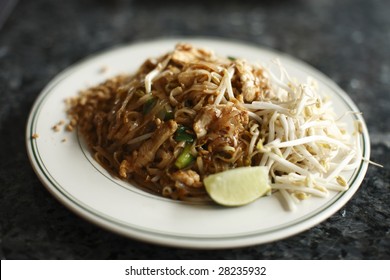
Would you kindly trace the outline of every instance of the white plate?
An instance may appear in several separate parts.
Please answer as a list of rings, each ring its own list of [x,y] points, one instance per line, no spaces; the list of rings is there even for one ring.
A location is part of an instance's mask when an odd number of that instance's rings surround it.
[[[28,152],[33,168],[44,185],[59,201],[79,215],[96,224],[110,230],[129,237],[149,242],[179,247],[196,248],[228,248],[253,245],[281,239],[301,232],[321,222],[333,214],[349,201],[363,180],[368,164],[364,162],[355,170],[345,175],[351,187],[347,192],[333,193],[327,198],[314,198],[306,200],[299,204],[296,211],[290,212],[284,209],[277,195],[260,199],[244,207],[226,208],[214,205],[196,204],[170,200],[147,193],[125,182],[113,178],[91,158],[90,154],[76,133],[54,132],[51,127],[61,120],[66,120],[64,100],[68,97],[75,96],[79,90],[84,89],[118,73],[133,73],[146,58],[158,56],[172,49],[177,42],[183,41],[215,50],[218,54],[246,58],[252,62],[267,63],[277,56],[292,76],[303,79],[310,75],[317,79],[322,90],[333,99],[335,111],[340,115],[346,111],[358,111],[357,107],[341,89],[321,73],[306,64],[280,53],[240,43],[213,39],[198,39],[180,38],[176,39],[149,41],[117,48],[89,58],[69,68],[57,76],[41,93],[32,109],[27,126],[27,144]],[[364,158],[369,158],[370,147],[367,129],[361,116],[349,114],[343,119],[352,130],[354,120],[361,120],[363,124],[363,133],[360,139]],[[34,133],[40,134],[38,139],[31,139]],[[107,71],[101,71],[103,67],[107,67]],[[68,141],[62,142],[65,137]]]

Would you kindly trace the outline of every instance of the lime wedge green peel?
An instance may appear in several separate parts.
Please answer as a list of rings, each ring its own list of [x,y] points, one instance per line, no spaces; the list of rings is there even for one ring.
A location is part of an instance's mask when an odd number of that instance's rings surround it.
[[[204,184],[207,192],[213,201],[224,206],[241,206],[252,202],[268,193],[271,189],[268,183],[268,168],[263,166],[259,166],[257,167],[242,167],[225,171],[220,173],[212,174],[204,179]]]

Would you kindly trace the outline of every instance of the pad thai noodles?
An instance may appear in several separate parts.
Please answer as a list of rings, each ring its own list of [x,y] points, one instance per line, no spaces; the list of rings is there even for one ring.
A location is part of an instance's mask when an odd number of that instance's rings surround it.
[[[303,83],[292,79],[280,64],[280,72],[276,74],[259,65],[252,64],[243,59],[218,56],[212,51],[181,43],[170,52],[157,58],[147,59],[134,74],[117,76],[81,92],[79,96],[68,100],[68,114],[71,126],[76,126],[98,162],[113,175],[135,184],[148,191],[173,199],[199,201],[209,200],[202,180],[209,175],[238,167],[253,166],[267,166],[269,171],[269,181],[273,192],[279,191],[292,209],[295,203],[310,196],[326,197],[330,190],[343,191],[348,188],[346,180],[340,175],[343,171],[354,169],[361,160],[361,153],[357,136],[348,132],[344,124],[339,122],[331,106],[331,101],[319,95],[316,81],[309,77]]]

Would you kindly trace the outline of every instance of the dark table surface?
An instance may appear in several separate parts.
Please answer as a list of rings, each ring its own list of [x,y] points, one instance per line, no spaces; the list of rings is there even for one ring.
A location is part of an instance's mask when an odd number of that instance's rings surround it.
[[[32,1],[20,0],[0,31],[0,200],[0,259],[293,259],[390,259],[390,253],[390,92],[390,2],[386,0],[336,0],[246,1],[198,0],[185,5],[183,1],[122,1],[84,0],[60,1],[38,0]],[[41,90],[57,73],[86,56],[120,44],[125,44],[147,39],[178,36],[213,36],[248,42],[282,51],[305,61],[326,74],[346,91],[364,114],[371,138],[371,160],[384,164],[384,168],[370,166],[361,187],[349,203],[331,217],[313,228],[287,239],[267,244],[238,249],[203,251],[171,248],[144,243],[122,237],[102,229],[76,216],[48,193],[31,168],[25,148],[25,126],[30,108]]]

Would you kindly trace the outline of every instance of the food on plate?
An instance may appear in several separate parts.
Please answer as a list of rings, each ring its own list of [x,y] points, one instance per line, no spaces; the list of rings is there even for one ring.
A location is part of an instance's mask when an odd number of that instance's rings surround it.
[[[291,77],[277,60],[280,70],[277,75],[264,67],[239,58],[218,56],[213,51],[180,42],[172,51],[156,58],[147,59],[134,74],[116,76],[96,86],[84,90],[77,96],[68,100],[68,115],[70,119],[67,129],[71,131],[76,126],[93,153],[96,160],[113,175],[136,184],[146,190],[173,199],[198,201],[213,200],[225,205],[248,203],[263,195],[279,191],[291,209],[296,203],[311,196],[326,197],[330,190],[343,191],[349,187],[341,172],[355,168],[362,159],[357,135],[352,135],[334,112],[330,100],[321,95],[316,81],[309,77],[304,81],[297,81]],[[253,175],[253,170],[267,174],[265,180],[260,180],[257,190],[249,185],[248,178],[260,178],[264,175]],[[252,197],[244,199],[242,193],[234,199],[232,182],[237,185],[237,193],[247,190]],[[228,182],[225,187],[217,185],[218,178]]]

